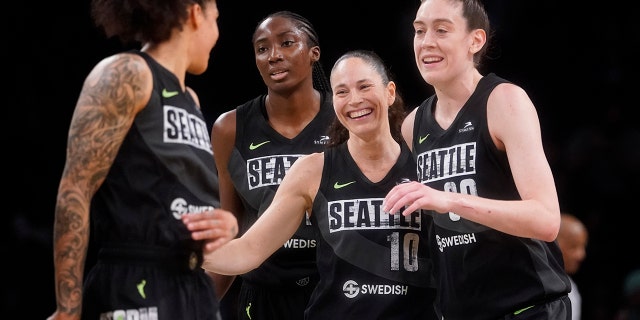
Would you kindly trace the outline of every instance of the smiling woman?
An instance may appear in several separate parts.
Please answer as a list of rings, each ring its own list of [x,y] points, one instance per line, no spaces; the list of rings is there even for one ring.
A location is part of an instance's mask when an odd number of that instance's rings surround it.
[[[331,72],[334,110],[337,115],[329,135],[332,145],[323,152],[314,153],[298,159],[291,167],[279,186],[272,201],[266,210],[243,235],[217,250],[206,255],[203,267],[208,271],[230,275],[246,273],[258,267],[285,244],[302,222],[308,221],[312,230],[321,236],[316,237],[319,280],[304,312],[304,319],[354,318],[375,319],[390,316],[400,319],[437,319],[433,304],[436,294],[431,278],[431,265],[427,235],[432,221],[418,211],[405,214],[408,216],[383,214],[381,208],[384,195],[402,178],[415,176],[415,166],[407,145],[403,143],[399,133],[402,120],[402,111],[398,111],[398,117],[390,124],[390,110],[405,110],[398,98],[395,85],[382,61],[375,53],[368,51],[349,51],[338,59]],[[185,218],[191,222],[199,219],[196,215]]]
[[[439,291],[438,305],[445,319],[500,319],[518,317],[553,320],[571,320],[571,304],[567,294],[571,290],[570,280],[562,266],[562,256],[555,240],[560,224],[559,204],[554,178],[543,147],[539,121],[535,106],[521,87],[492,73],[482,74],[478,68],[485,56],[492,31],[486,11],[479,0],[422,0],[414,21],[414,61],[425,82],[436,91],[408,114],[402,126],[403,136],[410,146],[417,165],[418,181],[399,185],[393,188],[385,198],[384,210],[389,212],[421,210],[433,218],[433,251],[437,256],[435,270]]]

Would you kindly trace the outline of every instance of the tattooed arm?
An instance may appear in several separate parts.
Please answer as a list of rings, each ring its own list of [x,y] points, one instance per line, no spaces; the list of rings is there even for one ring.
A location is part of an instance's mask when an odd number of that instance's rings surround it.
[[[89,238],[89,216],[91,199],[104,180],[129,129],[136,115],[148,102],[152,88],[151,72],[143,58],[132,54],[118,54],[105,59],[97,64],[86,78],[75,108],[68,134],[66,161],[60,182],[56,201],[54,227],[54,253],[55,287],[57,310],[49,319],[81,319],[83,276]]]

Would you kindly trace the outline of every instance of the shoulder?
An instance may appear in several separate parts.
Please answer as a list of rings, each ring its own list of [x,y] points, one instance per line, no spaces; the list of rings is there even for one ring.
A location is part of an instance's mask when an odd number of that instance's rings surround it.
[[[283,182],[278,189],[284,188],[286,181],[286,187],[296,192],[308,195],[310,199],[313,199],[319,187],[324,165],[324,153],[321,152],[305,155],[295,161],[285,176]]]
[[[301,164],[305,165],[309,165],[318,167],[318,164],[320,168],[323,164],[325,152],[316,152],[305,155],[304,155],[295,162],[294,165],[300,161],[302,160]]]
[[[503,82],[496,85],[496,86],[492,92],[491,95],[497,95],[507,97],[513,97],[523,95],[523,96],[527,96],[527,94],[525,90],[520,86],[516,84],[509,82]]]
[[[534,142],[527,139],[536,139],[540,129],[539,127],[537,111],[524,89],[517,85],[510,83],[500,83],[491,93],[487,101],[487,120],[490,133],[497,147],[502,150],[506,141],[512,141],[516,144],[529,144]]]
[[[128,76],[151,75],[151,71],[148,64],[142,56],[134,53],[124,52],[109,56],[101,60],[95,67],[93,71],[102,72],[118,73],[124,76]]]
[[[289,172],[301,172],[306,173],[300,177],[307,177],[316,175],[321,172],[324,165],[324,152],[317,152],[305,155],[304,155],[294,162]]]
[[[110,100],[115,104],[120,104],[124,101],[135,105],[134,109],[139,110],[145,106],[149,100],[153,86],[153,79],[151,70],[144,58],[137,54],[131,53],[119,53],[114,55],[107,57],[97,63],[85,80],[82,95],[86,97],[92,97],[95,99],[99,99],[106,103]],[[122,89],[127,87],[127,91]]]
[[[186,86],[186,90],[191,96],[193,98],[196,105],[198,109],[201,109],[200,104],[199,98],[195,91],[192,88],[188,86]]]
[[[507,83],[502,83],[496,86],[490,94],[487,103],[489,109],[497,109],[496,111],[508,112],[510,110],[515,111],[520,108],[527,108],[533,107],[532,103],[526,91],[521,87],[513,83],[505,82]]]
[[[236,126],[236,115],[237,113],[235,109],[223,113],[218,116],[214,123],[212,128],[212,132],[217,135],[226,137],[231,136],[235,136]]]

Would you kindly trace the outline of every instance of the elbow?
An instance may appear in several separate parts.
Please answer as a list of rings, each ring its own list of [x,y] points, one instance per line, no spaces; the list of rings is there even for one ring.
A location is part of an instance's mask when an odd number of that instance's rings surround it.
[[[560,227],[560,222],[559,213],[553,217],[555,218],[548,220],[542,227],[539,235],[541,240],[548,242],[555,241],[558,235]]]
[[[545,241],[546,242],[552,242],[557,238],[558,232],[559,231],[547,230],[549,231],[545,231],[541,236],[541,240]]]

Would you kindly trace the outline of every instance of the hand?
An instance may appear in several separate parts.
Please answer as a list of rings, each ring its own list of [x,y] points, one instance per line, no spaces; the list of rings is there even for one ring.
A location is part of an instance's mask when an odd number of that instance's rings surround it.
[[[382,211],[392,214],[400,213],[399,212],[401,208],[406,207],[403,213],[404,215],[408,215],[420,209],[430,210],[434,210],[438,212],[446,212],[446,210],[437,208],[443,204],[438,204],[439,201],[445,198],[445,194],[441,192],[415,181],[411,181],[397,185],[388,193],[383,202]]]
[[[214,209],[209,211],[205,211],[200,213],[191,213],[182,215],[182,219],[189,231],[191,231],[193,240],[205,240],[205,245],[204,249],[205,253],[209,251],[213,251],[237,236],[238,232],[238,225],[236,217],[229,211],[221,209]]]

